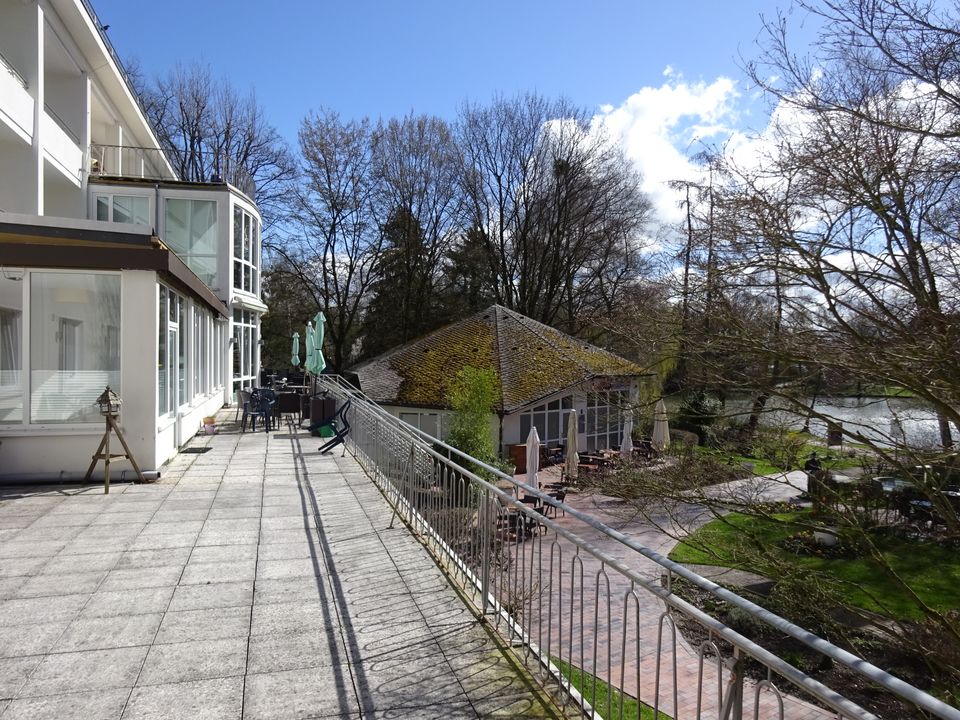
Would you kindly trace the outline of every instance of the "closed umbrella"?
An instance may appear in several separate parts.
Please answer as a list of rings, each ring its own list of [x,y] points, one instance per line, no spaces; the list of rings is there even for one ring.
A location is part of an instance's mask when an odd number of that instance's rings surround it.
[[[633,422],[632,412],[626,412],[623,425],[623,431],[620,448],[620,452],[623,459],[628,460],[632,458],[633,450],[632,438]]]
[[[579,464],[577,441],[577,417],[576,410],[570,410],[568,417],[566,448],[564,467],[565,476],[569,480],[576,480],[578,476],[578,462]]]
[[[651,444],[657,451],[661,452],[667,449],[670,443],[669,427],[666,408],[662,398],[657,401],[654,411],[654,420]]]
[[[314,319],[314,344],[313,351],[310,355],[305,366],[307,370],[315,376],[321,374],[326,366],[322,351],[325,319],[322,312],[318,312]]]
[[[294,332],[293,335],[291,355],[291,365],[294,367],[298,367],[300,363],[299,350],[300,352],[300,339],[299,332]]]
[[[305,333],[306,343],[306,351],[304,364],[304,368],[309,372],[315,345],[315,335],[312,324],[309,320],[306,325]]]
[[[539,488],[538,475],[540,452],[540,441],[536,426],[532,426],[528,435],[526,442],[526,476],[527,484],[535,488]]]

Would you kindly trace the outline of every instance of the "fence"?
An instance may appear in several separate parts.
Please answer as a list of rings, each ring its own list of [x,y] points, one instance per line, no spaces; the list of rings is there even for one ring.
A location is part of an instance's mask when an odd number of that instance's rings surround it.
[[[848,718],[862,720],[875,716],[672,592],[678,577],[746,613],[754,623],[768,625],[851,670],[860,678],[939,719],[960,720],[960,712],[876,667],[648,549],[610,527],[466,455],[395,418],[339,378],[325,375],[318,383],[341,404],[351,397],[349,449],[391,502],[397,514],[419,534],[449,576],[516,651],[535,676],[566,707],[591,717],[716,718],[731,720],[770,718]],[[622,550],[615,556],[595,543],[600,537]],[[603,682],[623,692],[604,692]],[[629,708],[629,698],[640,700],[635,709]]]

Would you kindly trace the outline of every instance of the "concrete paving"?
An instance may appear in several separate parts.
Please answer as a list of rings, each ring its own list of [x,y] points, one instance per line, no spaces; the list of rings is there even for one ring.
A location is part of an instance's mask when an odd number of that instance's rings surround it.
[[[114,485],[107,496],[100,487],[0,488],[0,719],[80,719],[359,718],[510,718],[557,717],[557,711],[467,608],[424,549],[400,523],[388,530],[391,511],[379,492],[351,457],[317,455],[318,441],[289,426],[270,433],[226,432],[192,441],[207,452],[177,456],[154,485]]]

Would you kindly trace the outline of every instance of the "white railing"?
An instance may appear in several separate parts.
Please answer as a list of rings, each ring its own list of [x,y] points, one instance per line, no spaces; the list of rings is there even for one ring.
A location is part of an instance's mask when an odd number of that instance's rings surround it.
[[[864,683],[903,699],[905,712],[915,707],[944,720],[960,720],[960,712],[879,668],[665,558],[602,523],[398,420],[336,376],[323,376],[317,385],[341,404],[350,398],[348,448],[389,499],[398,515],[420,536],[447,574],[508,641],[540,682],[568,707],[578,708],[590,717],[624,718],[624,706],[609,694],[603,698],[591,676],[605,682],[653,709],[653,717],[689,718],[848,718],[862,720],[877,717],[845,697],[841,688],[831,689],[672,592],[673,580],[684,579],[747,614],[753,622],[773,628],[847,668]],[[680,626],[700,628],[698,646],[685,641]],[[614,554],[585,538],[599,535],[620,549]],[[588,682],[570,682],[575,667],[587,674]],[[653,572],[637,569],[652,562]]]

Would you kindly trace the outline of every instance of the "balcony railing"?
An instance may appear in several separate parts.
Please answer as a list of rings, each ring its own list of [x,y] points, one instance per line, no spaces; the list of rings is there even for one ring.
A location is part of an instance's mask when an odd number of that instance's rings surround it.
[[[90,143],[90,173],[94,176],[122,177],[155,180],[169,180],[174,178],[167,166],[164,153],[160,149]]]
[[[155,148],[148,148],[90,143],[91,175],[156,180],[168,180],[175,179],[168,168],[164,152]],[[226,172],[219,172],[214,169],[218,166],[214,159],[205,154],[199,157],[204,161],[203,166],[191,174],[204,176],[196,180],[202,182],[228,182],[252,198],[254,197],[255,185],[249,174],[243,169],[232,169]],[[202,168],[208,166],[212,169],[205,173]]]
[[[755,624],[769,626],[849,669],[854,676],[942,720],[960,720],[959,711],[848,652],[671,561],[582,512],[559,502],[395,418],[337,377],[325,376],[317,382],[341,404],[350,397],[348,447],[402,517],[421,538],[450,578],[501,633],[543,685],[571,709],[580,709],[588,717],[623,718],[624,710],[610,692],[602,700],[595,684],[583,683],[579,692],[569,680],[572,667],[605,681],[652,708],[656,717],[722,719],[815,717],[865,720],[876,717],[844,696],[842,689],[831,689],[672,592],[672,581],[681,578],[745,613]],[[526,497],[537,496],[544,507],[564,510],[562,523],[518,500],[522,491]],[[698,625],[706,639],[694,648],[681,636],[680,623]],[[760,681],[744,678],[748,660],[764,669]],[[586,539],[599,535],[615,554]],[[652,561],[656,573],[636,570]]]

